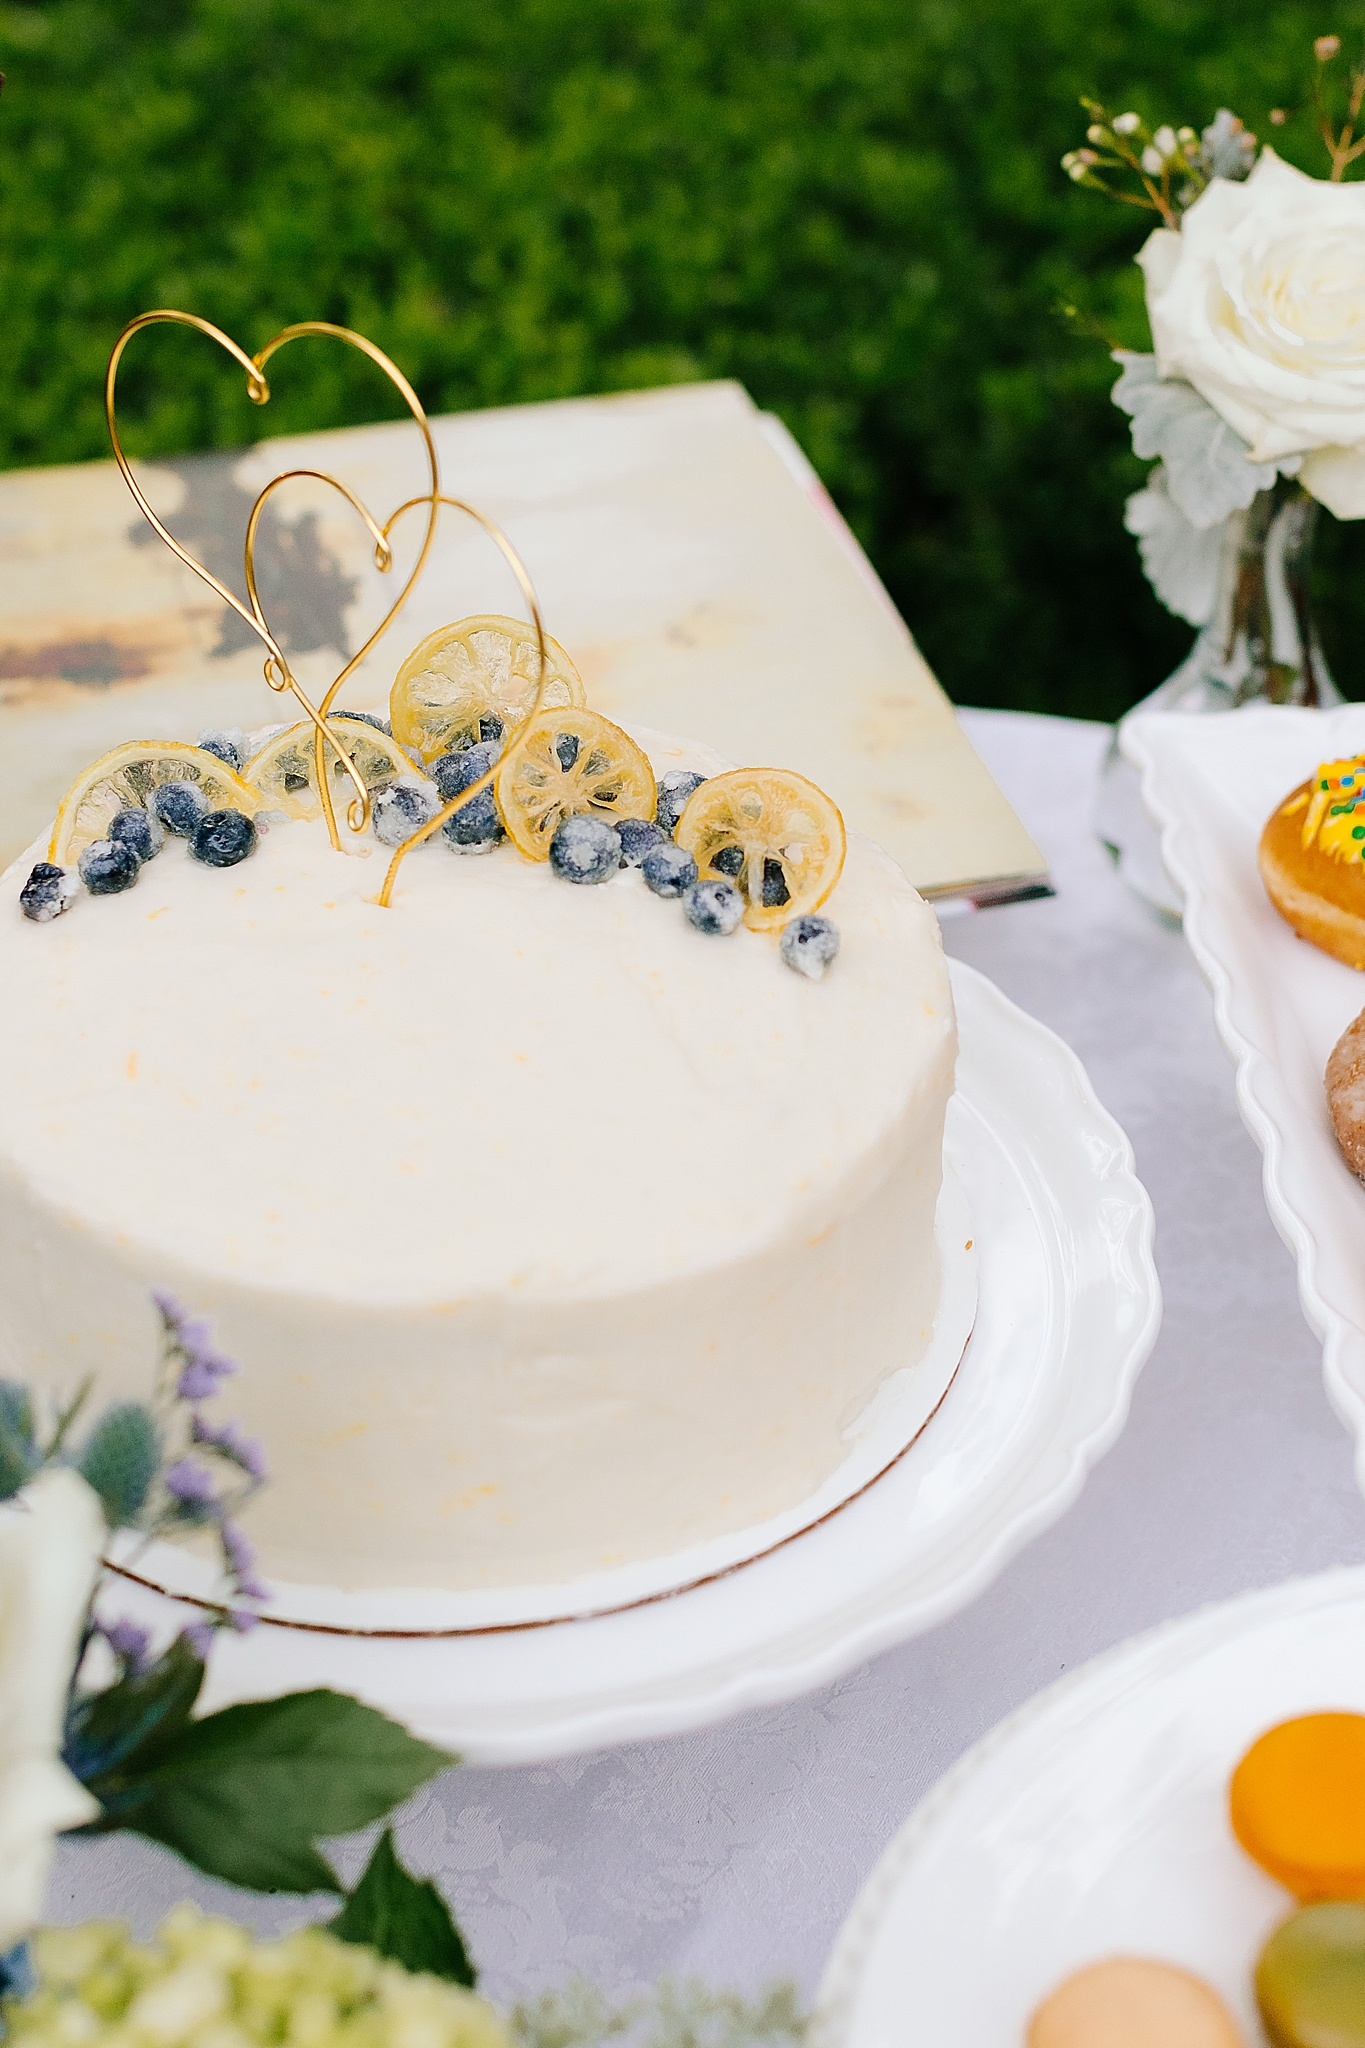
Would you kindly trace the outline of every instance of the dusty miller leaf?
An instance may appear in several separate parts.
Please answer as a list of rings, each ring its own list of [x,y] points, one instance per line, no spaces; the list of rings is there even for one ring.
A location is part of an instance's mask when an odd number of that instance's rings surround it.
[[[1256,464],[1247,460],[1247,443],[1190,384],[1178,379],[1159,379],[1155,356],[1115,351],[1115,359],[1124,367],[1111,393],[1112,401],[1132,418],[1132,445],[1137,456],[1162,461],[1168,494],[1193,527],[1203,530],[1223,523],[1233,511],[1247,509],[1258,492],[1273,486],[1277,472],[1275,464]]]

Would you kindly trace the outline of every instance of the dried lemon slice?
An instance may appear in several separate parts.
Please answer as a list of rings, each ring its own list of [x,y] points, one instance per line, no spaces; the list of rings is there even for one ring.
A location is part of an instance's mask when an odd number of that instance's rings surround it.
[[[547,860],[555,831],[567,816],[590,813],[609,818],[650,819],[656,803],[655,781],[649,760],[624,730],[589,710],[569,707],[542,713],[520,731],[499,766],[494,788],[496,800],[506,828],[520,850],[536,860]]]
[[[817,786],[793,772],[770,769],[740,769],[709,778],[691,796],[675,829],[676,842],[695,859],[701,880],[726,879],[746,897],[745,923],[752,929],[772,929],[821,906],[835,886],[843,866],[846,843],[844,822],[838,808]]]
[[[49,860],[62,867],[74,862],[86,846],[107,836],[107,827],[123,807],[149,805],[156,788],[172,780],[196,783],[212,809],[234,808],[251,815],[259,808],[260,796],[215,755],[185,742],[129,741],[108,752],[84,771],[67,793],[59,807],[49,845]]]
[[[315,725],[306,719],[273,735],[248,762],[242,775],[265,809],[282,811],[295,820],[314,819],[322,814],[322,803],[314,785]],[[333,712],[328,725],[344,738],[344,748],[372,792],[402,775],[414,773],[414,762],[402,747],[381,730],[364,721]],[[336,799],[343,812],[354,787],[341,762],[336,748],[328,745],[328,757]]]
[[[396,739],[420,750],[427,761],[446,751],[498,736],[524,721],[535,703],[540,669],[536,633],[529,624],[499,615],[477,615],[440,629],[428,636],[401,664],[390,695],[390,719]],[[547,677],[543,707],[582,706],[586,701],[581,679],[563,648],[547,636],[545,644]],[[502,732],[483,733],[482,720],[497,719]]]

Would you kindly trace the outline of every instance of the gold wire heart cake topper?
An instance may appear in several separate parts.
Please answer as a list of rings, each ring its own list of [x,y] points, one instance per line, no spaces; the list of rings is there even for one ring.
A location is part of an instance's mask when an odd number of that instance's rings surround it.
[[[638,866],[654,894],[682,898],[686,918],[700,931],[779,930],[787,963],[818,980],[838,944],[833,926],[813,915],[839,880],[845,849],[844,821],[829,797],[802,777],[774,769],[736,770],[707,778],[681,770],[657,785],[649,759],[627,732],[589,709],[574,663],[546,633],[531,578],[507,535],[479,509],[442,491],[436,443],[420,399],[396,365],[362,334],[324,321],[287,326],[251,358],[224,332],[198,315],[162,308],[131,319],[113,344],[104,387],[112,453],[136,503],[163,543],[242,619],[265,648],[264,679],[273,692],[292,692],[305,719],[265,736],[249,754],[227,734],[194,747],[179,741],[124,743],[83,772],[59,807],[47,854],[20,891],[23,914],[42,923],[62,913],[82,882],[93,895],[120,893],[162,844],[163,828],[189,839],[191,853],[208,866],[233,866],[255,848],[259,819],[324,817],[333,849],[343,850],[329,776],[346,775],[354,789],[345,822],[356,835],[373,821],[376,838],[393,850],[377,902],[387,908],[405,856],[442,829],[460,851],[484,851],[505,835],[532,861],[550,861],[566,880],[603,882],[619,866]],[[400,392],[424,440],[429,484],[381,522],[348,485],[320,468],[295,467],[270,478],[253,503],[243,537],[246,603],[183,546],[154,511],[123,450],[116,418],[117,373],[127,344],[139,330],[159,323],[186,327],[213,340],[243,368],[253,403],[268,403],[267,362],[290,341],[313,336],[339,340],[365,354]],[[275,491],[305,477],[335,489],[368,529],[379,573],[392,573],[394,528],[410,513],[424,508],[425,524],[415,563],[387,613],[314,704],[296,678],[260,602],[255,555],[261,516]],[[442,505],[469,516],[496,545],[518,583],[531,623],[490,615],[467,618],[431,634],[400,664],[390,695],[390,721],[334,708],[338,693],[401,612],[427,564]]]

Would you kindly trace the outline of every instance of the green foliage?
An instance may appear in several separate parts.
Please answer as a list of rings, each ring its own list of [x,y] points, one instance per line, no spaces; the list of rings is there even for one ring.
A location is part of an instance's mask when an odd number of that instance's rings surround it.
[[[104,1832],[120,1824],[119,1815],[139,1803],[139,1772],[164,1753],[185,1728],[203,1683],[205,1665],[186,1638],[178,1635],[159,1659],[145,1669],[132,1669],[102,1692],[75,1694],[67,1715],[63,1761],[102,1804],[103,1817],[77,1832]]]
[[[18,1383],[0,1380],[0,1500],[10,1500],[34,1473],[42,1460],[42,1455],[35,1442],[32,1405],[28,1389]]]
[[[1199,128],[1225,103],[1306,168],[1325,169],[1306,111],[1271,130],[1268,108],[1306,105],[1313,36],[1334,28],[1355,48],[1360,7],[1290,0],[761,0],[347,0],[44,0],[0,7],[0,62],[10,76],[0,107],[1,462],[56,462],[104,453],[100,379],[111,338],[132,312],[169,303],[207,314],[252,348],[287,320],[320,316],[360,327],[394,355],[435,410],[730,375],[785,418],[825,477],[949,688],[962,700],[1111,715],[1164,676],[1191,638],[1147,590],[1120,509],[1142,474],[1107,396],[1114,370],[1088,329],[1144,347],[1140,278],[1131,261],[1149,218],[1069,186],[1057,162],[1085,133],[1079,95]],[[264,430],[235,373],[204,342],[164,332],[136,341],[126,371],[130,444],[143,453],[243,443]],[[283,363],[267,424],[276,433],[388,414],[390,401],[368,366],[321,347]],[[1365,602],[1358,533],[1341,529],[1323,551],[1329,653],[1348,688]]]
[[[395,1856],[391,1829],[384,1829],[363,1875],[327,1931],[341,1940],[365,1946],[411,1971],[427,1973],[473,1989],[477,1977],[442,1895],[430,1881],[413,1878]]]
[[[100,1498],[106,1521],[111,1530],[132,1525],[142,1508],[161,1461],[161,1436],[150,1410],[137,1402],[111,1405],[99,1419],[78,1461],[77,1470]]]
[[[381,1818],[454,1759],[411,1736],[378,1711],[344,1695],[320,1689],[268,1701],[238,1704],[197,1720],[170,1713],[117,1765],[88,1783],[106,1809],[91,1831],[127,1828],[175,1850],[199,1870],[253,1891],[295,1893],[341,1890],[335,1874],[316,1848],[316,1840],[349,1832]]]

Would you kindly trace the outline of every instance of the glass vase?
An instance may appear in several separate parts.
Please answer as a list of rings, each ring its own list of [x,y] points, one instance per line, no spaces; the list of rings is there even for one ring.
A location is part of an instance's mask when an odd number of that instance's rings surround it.
[[[1243,512],[1233,513],[1223,529],[1213,609],[1184,662],[1127,716],[1155,711],[1185,713],[1229,712],[1251,701],[1325,708],[1343,701],[1327,668],[1313,614],[1310,584],[1313,545],[1320,507],[1296,482],[1281,477]],[[1162,910],[1179,917],[1180,906],[1161,865],[1158,842],[1142,807],[1137,774],[1120,754],[1117,730],[1102,767],[1096,829],[1118,862],[1126,880]]]

